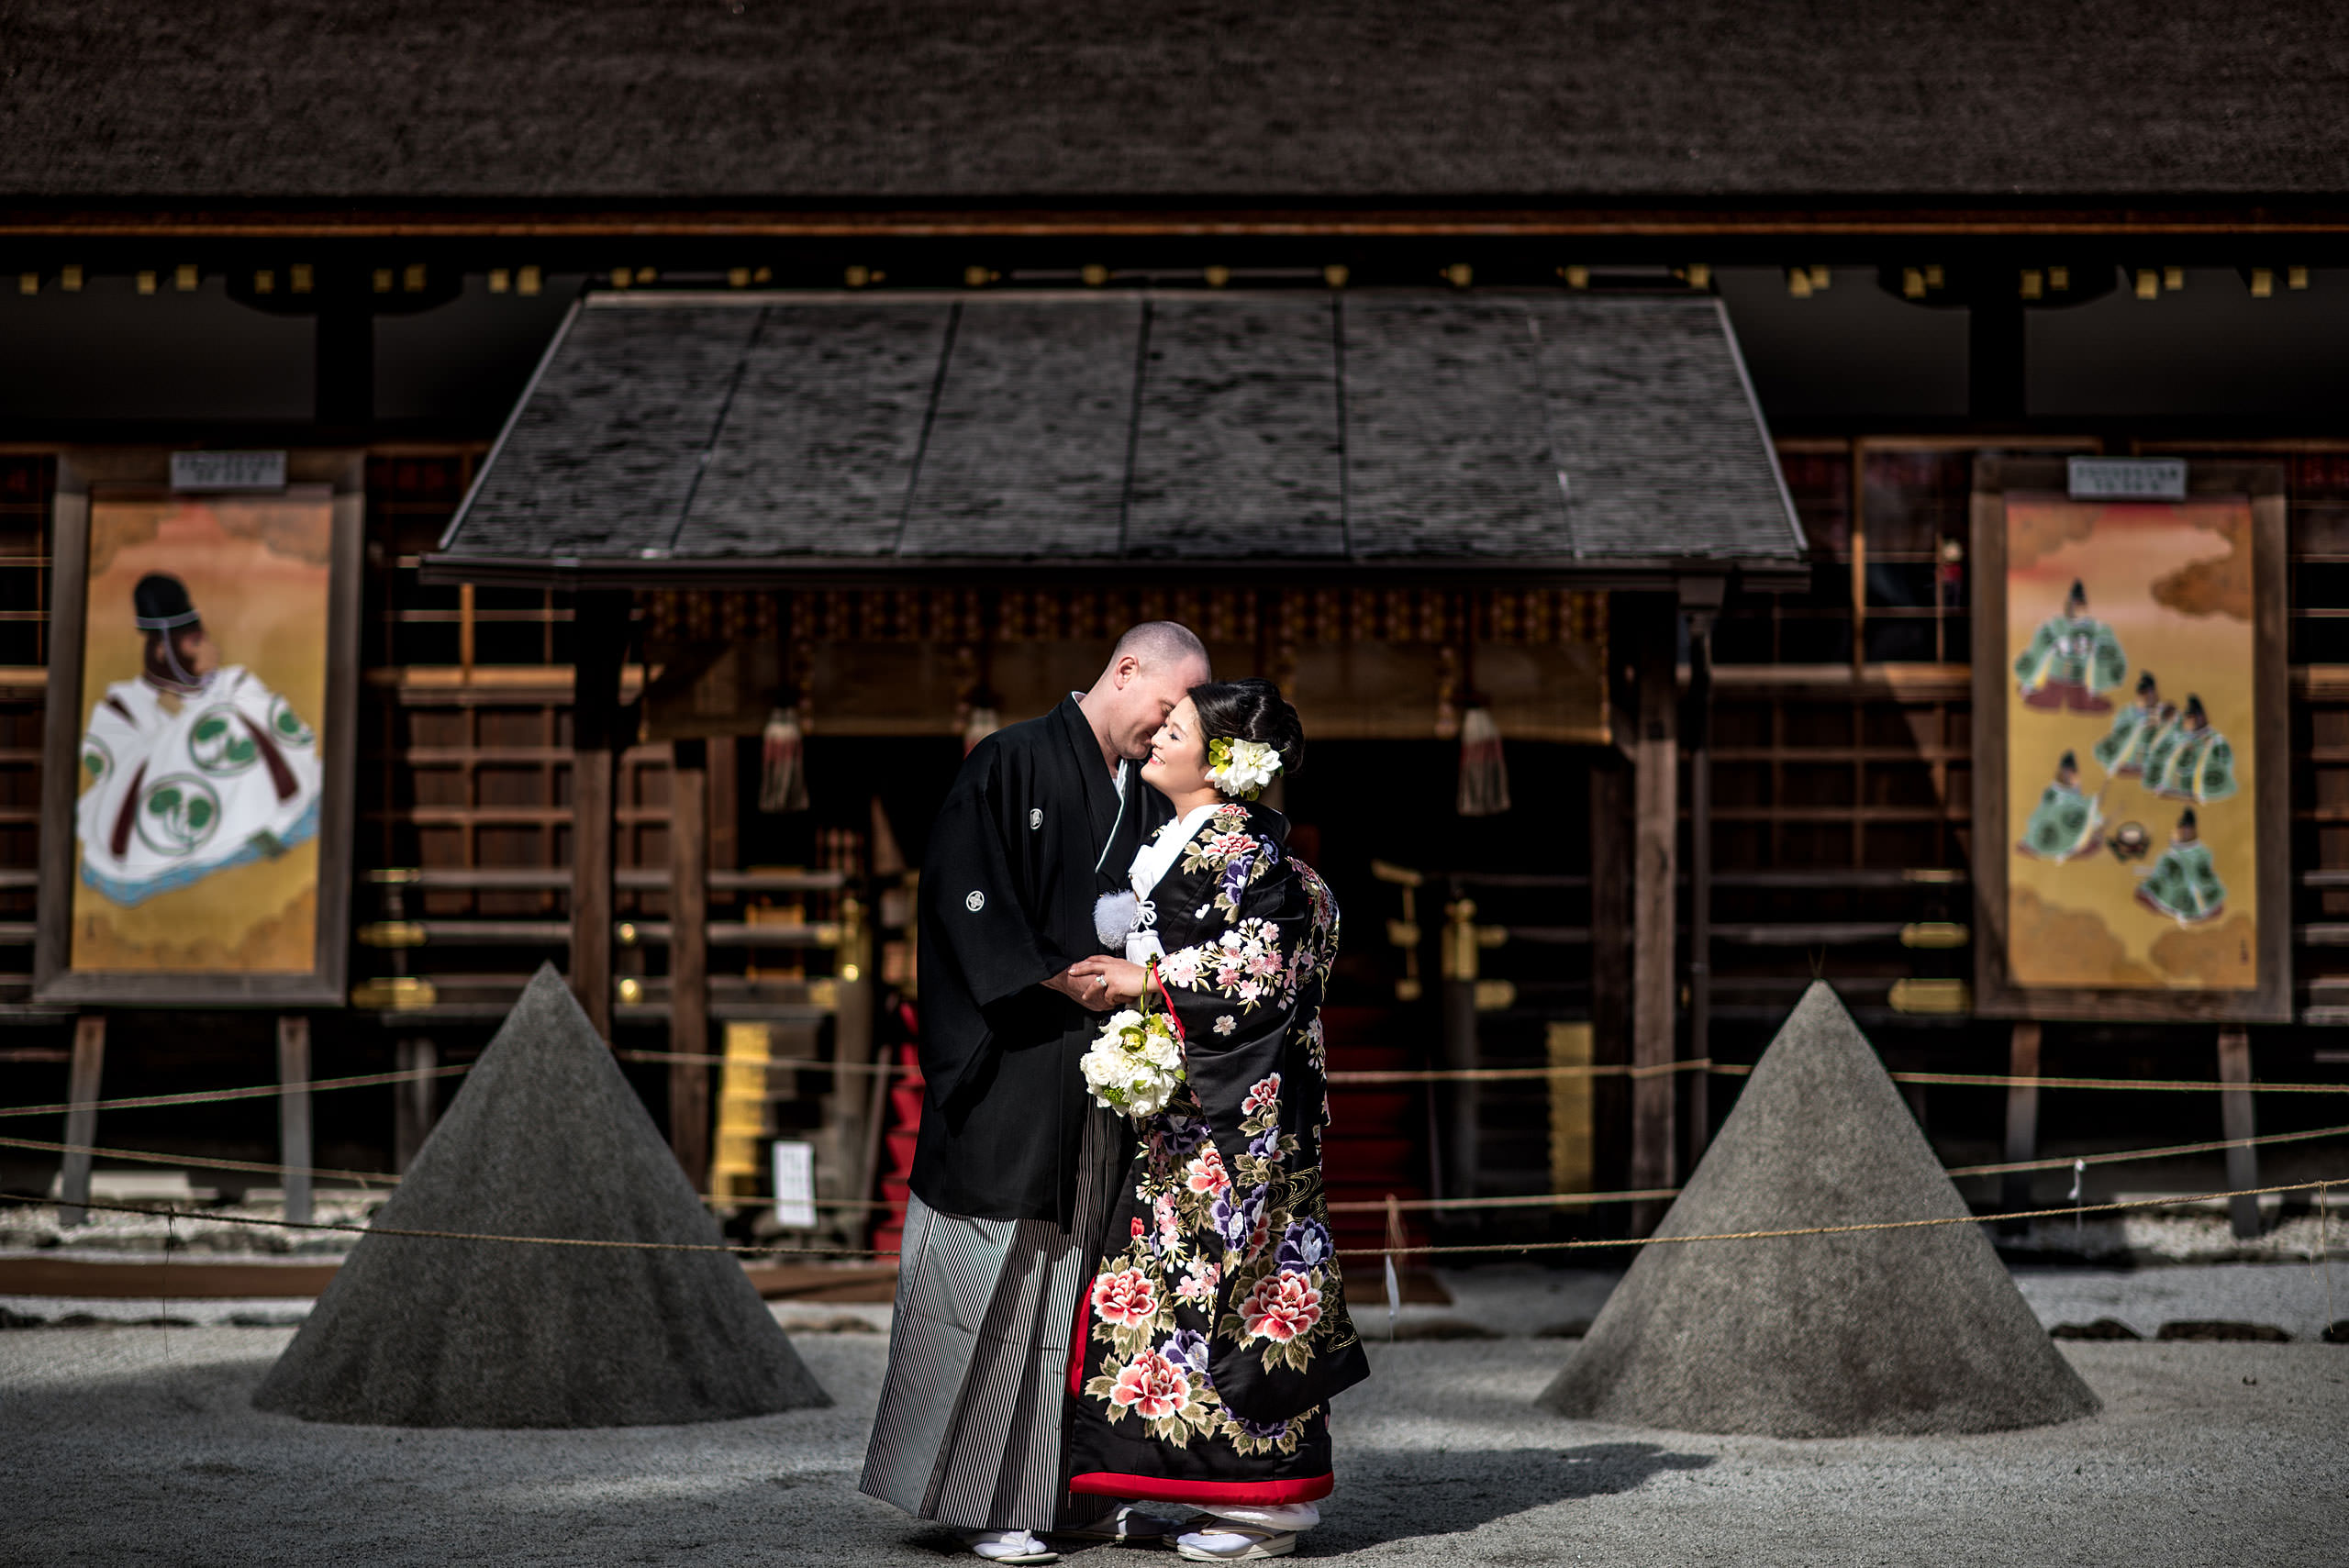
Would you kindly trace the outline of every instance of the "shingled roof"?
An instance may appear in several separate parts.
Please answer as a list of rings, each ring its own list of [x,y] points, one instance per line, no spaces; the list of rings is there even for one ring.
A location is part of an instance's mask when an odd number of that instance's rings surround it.
[[[239,0],[173,7],[141,0],[14,0],[0,16],[0,198],[405,199],[1057,202],[1076,198],[1311,199],[2177,195],[2342,195],[2349,168],[2349,32],[2341,11],[2277,0],[1980,0],[1971,5],[1713,1],[1638,6],[1305,0],[1273,6],[1210,0],[1032,0],[990,7],[914,0],[825,6],[770,0],[340,0],[326,6]]]
[[[590,295],[564,328],[430,566],[440,576],[544,580],[987,569],[1089,568],[1128,561],[1484,572],[1531,570],[1586,578],[1675,570],[1781,570],[1801,560],[1801,538],[1720,303],[1703,295],[1592,298],[1564,294],[1300,291]]]

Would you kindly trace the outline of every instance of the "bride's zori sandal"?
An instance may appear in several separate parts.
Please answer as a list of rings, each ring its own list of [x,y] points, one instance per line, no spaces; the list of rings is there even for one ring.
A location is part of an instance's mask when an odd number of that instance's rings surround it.
[[[1202,1562],[1229,1562],[1270,1558],[1292,1554],[1297,1543],[1297,1533],[1218,1519],[1207,1522],[1207,1528],[1181,1535],[1175,1541],[1175,1551],[1183,1559]]]

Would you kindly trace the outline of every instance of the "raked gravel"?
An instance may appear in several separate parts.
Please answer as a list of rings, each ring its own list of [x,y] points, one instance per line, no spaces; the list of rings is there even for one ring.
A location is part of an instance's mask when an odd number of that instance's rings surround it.
[[[1516,1339],[1371,1345],[1375,1376],[1336,1406],[1339,1488],[1304,1555],[1413,1563],[1825,1564],[2337,1565],[2349,1558],[2349,1348],[2315,1343],[2073,1343],[2064,1350],[2105,1402],[2100,1415],[2056,1427],[1955,1438],[1780,1440],[1642,1430],[1554,1418],[1531,1403],[1575,1347],[1570,1340]],[[808,1333],[797,1343],[835,1407],[687,1427],[500,1432],[317,1426],[252,1410],[250,1393],[290,1335],[284,1329],[89,1328],[0,1333],[1,1565],[106,1565],[772,1563],[938,1565],[956,1542],[853,1491],[887,1343],[875,1333]],[[1094,1551],[1097,1568],[1137,1561]]]

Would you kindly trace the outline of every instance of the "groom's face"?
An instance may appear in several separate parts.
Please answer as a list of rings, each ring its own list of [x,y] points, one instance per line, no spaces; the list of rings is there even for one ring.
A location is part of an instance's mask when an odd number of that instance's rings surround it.
[[[1137,762],[1149,756],[1153,735],[1192,687],[1209,679],[1207,664],[1197,659],[1145,663],[1130,660],[1123,661],[1112,674],[1116,686],[1108,737],[1119,756]]]

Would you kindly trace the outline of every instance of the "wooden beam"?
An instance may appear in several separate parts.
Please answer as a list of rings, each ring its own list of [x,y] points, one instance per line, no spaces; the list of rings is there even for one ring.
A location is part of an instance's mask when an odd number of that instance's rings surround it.
[[[674,741],[670,784],[670,1040],[669,1050],[682,1056],[709,1053],[707,999],[707,747],[699,740]],[[708,1064],[677,1060],[670,1064],[668,1093],[669,1132],[673,1151],[696,1191],[706,1191],[711,1129]]]
[[[2219,1073],[2222,1083],[2249,1084],[2254,1079],[2248,1030],[2239,1025],[2221,1028],[2218,1039]],[[2254,1096],[2248,1090],[2230,1090],[2221,1092],[2222,1136],[2229,1140],[2246,1140],[2255,1136]],[[2259,1185],[2257,1147],[2244,1144],[2226,1150],[2225,1163],[2228,1188],[2239,1191]],[[2238,1240],[2251,1240],[2260,1233],[2261,1222],[2257,1197],[2245,1195],[2229,1199],[2232,1229]]]
[[[281,1173],[284,1218],[291,1223],[307,1224],[314,1215],[310,1167],[314,1164],[310,1089],[311,1072],[309,1019],[304,1015],[284,1015],[278,1018],[276,1042],[280,1084],[281,1164],[287,1168]]]
[[[86,1150],[95,1143],[96,1129],[95,1102],[100,1098],[106,1029],[105,1015],[94,1012],[81,1014],[77,1018],[69,1072],[68,1099],[73,1107],[67,1114],[64,1141],[71,1148],[84,1151],[63,1154],[61,1171],[59,1224],[62,1227],[86,1223],[92,1158]]]
[[[717,737],[707,741],[708,868],[715,871],[730,871],[739,868],[738,752],[736,737]]]
[[[2039,1091],[2035,1085],[2019,1084],[2009,1087],[2007,1099],[2004,1162],[2012,1163],[2037,1159],[2037,1119]],[[2008,1073],[2018,1078],[2039,1077],[2041,1065],[2042,1025],[2032,1021],[2018,1021],[2011,1026]],[[2032,1172],[2006,1172],[2002,1182],[2001,1207],[2009,1209],[2028,1208],[2032,1204]]]
[[[1632,751],[1634,762],[1632,1018],[1632,1061],[1636,1067],[1666,1068],[1676,1056],[1676,929],[1678,709],[1676,670],[1676,610],[1671,600],[1653,595],[1634,623],[1633,639],[1638,718]],[[1675,1183],[1675,1103],[1678,1091],[1672,1073],[1661,1072],[1633,1081],[1631,1184],[1636,1188],[1667,1187]],[[1654,1202],[1635,1206],[1633,1230],[1644,1234],[1661,1217],[1664,1206]]]
[[[619,677],[627,643],[631,595],[594,591],[577,595],[573,627],[575,684],[573,717],[572,806],[573,817],[570,981],[576,997],[600,1036],[609,1042],[612,1037],[616,763],[627,740],[619,732]]]

